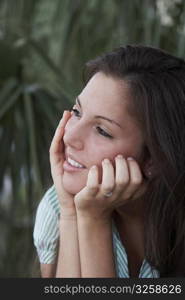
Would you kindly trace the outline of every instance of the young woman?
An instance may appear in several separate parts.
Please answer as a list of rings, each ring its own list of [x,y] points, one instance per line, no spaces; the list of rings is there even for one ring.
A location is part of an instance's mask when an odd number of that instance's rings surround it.
[[[86,84],[81,93],[77,96],[72,112],[65,111],[53,138],[50,149],[51,172],[54,184],[46,193],[38,207],[34,232],[34,240],[41,263],[41,272],[43,277],[179,277],[185,276],[185,85],[185,62],[159,49],[139,45],[133,46],[128,45],[115,50],[87,63]]]

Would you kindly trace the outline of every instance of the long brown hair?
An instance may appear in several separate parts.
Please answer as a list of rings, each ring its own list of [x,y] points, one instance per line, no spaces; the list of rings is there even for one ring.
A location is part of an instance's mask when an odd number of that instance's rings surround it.
[[[142,124],[142,128],[145,138],[145,149],[150,157],[157,172],[155,177],[150,183],[146,196],[145,241],[145,255],[148,262],[160,272],[160,277],[185,277],[185,64],[184,60],[176,57],[160,49],[139,45],[128,45],[125,47],[121,47],[109,53],[104,54],[88,62],[86,66],[86,82],[96,73],[100,71],[107,75],[122,79],[128,83],[135,115]]]

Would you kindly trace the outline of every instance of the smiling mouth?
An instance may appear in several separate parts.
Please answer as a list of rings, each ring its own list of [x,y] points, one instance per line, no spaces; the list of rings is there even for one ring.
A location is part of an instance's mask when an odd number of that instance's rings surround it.
[[[73,167],[79,168],[83,169],[86,168],[86,167],[74,160],[68,157],[67,160],[68,164],[72,166]]]

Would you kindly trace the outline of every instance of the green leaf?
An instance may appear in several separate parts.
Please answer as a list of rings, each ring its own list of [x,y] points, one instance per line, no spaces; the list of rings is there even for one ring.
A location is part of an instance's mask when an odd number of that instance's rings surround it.
[[[15,103],[15,102],[19,100],[19,97],[21,93],[22,89],[22,87],[18,87],[8,99],[6,99],[6,103],[2,106],[0,108],[0,122],[1,120],[5,115],[12,107]]]

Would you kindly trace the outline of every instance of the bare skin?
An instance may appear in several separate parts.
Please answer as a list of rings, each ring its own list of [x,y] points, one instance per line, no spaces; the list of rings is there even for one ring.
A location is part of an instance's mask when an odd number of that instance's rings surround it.
[[[143,177],[143,171],[140,167],[141,157],[144,141],[141,130],[133,118],[129,116],[127,108],[129,96],[128,88],[123,81],[109,77],[101,73],[97,73],[90,81],[79,96],[79,101],[74,107],[75,111],[65,113],[57,129],[50,148],[50,154],[51,172],[61,206],[61,210],[60,233],[60,243],[56,277],[116,277],[115,270],[111,237],[111,219],[114,211],[118,212],[116,219],[118,230],[128,254],[130,276],[138,276],[139,269],[144,255],[144,251],[142,218],[143,212],[142,197],[146,190],[147,184]],[[77,172],[69,172],[63,167],[65,159],[68,155],[86,167]],[[119,126],[102,119],[96,118],[97,115],[102,115],[117,122]],[[109,133],[113,138],[104,137],[98,127]],[[74,260],[72,273],[68,268],[72,256]],[[107,198],[104,194],[113,190],[112,196]],[[71,228],[70,233],[63,228]]]
[[[58,260],[57,264],[55,277],[81,277],[78,239],[77,226],[76,210],[74,202],[74,197],[72,194],[65,190],[62,180],[63,170],[63,164],[65,159],[64,154],[64,145],[61,141],[63,137],[65,125],[71,116],[70,112],[64,112],[63,118],[60,122],[56,131],[50,147],[50,157],[51,171],[54,183],[57,193],[60,204],[61,209],[59,225],[60,236],[59,243]],[[52,274],[54,270],[54,266],[49,267]],[[62,246],[65,245],[65,247]]]

